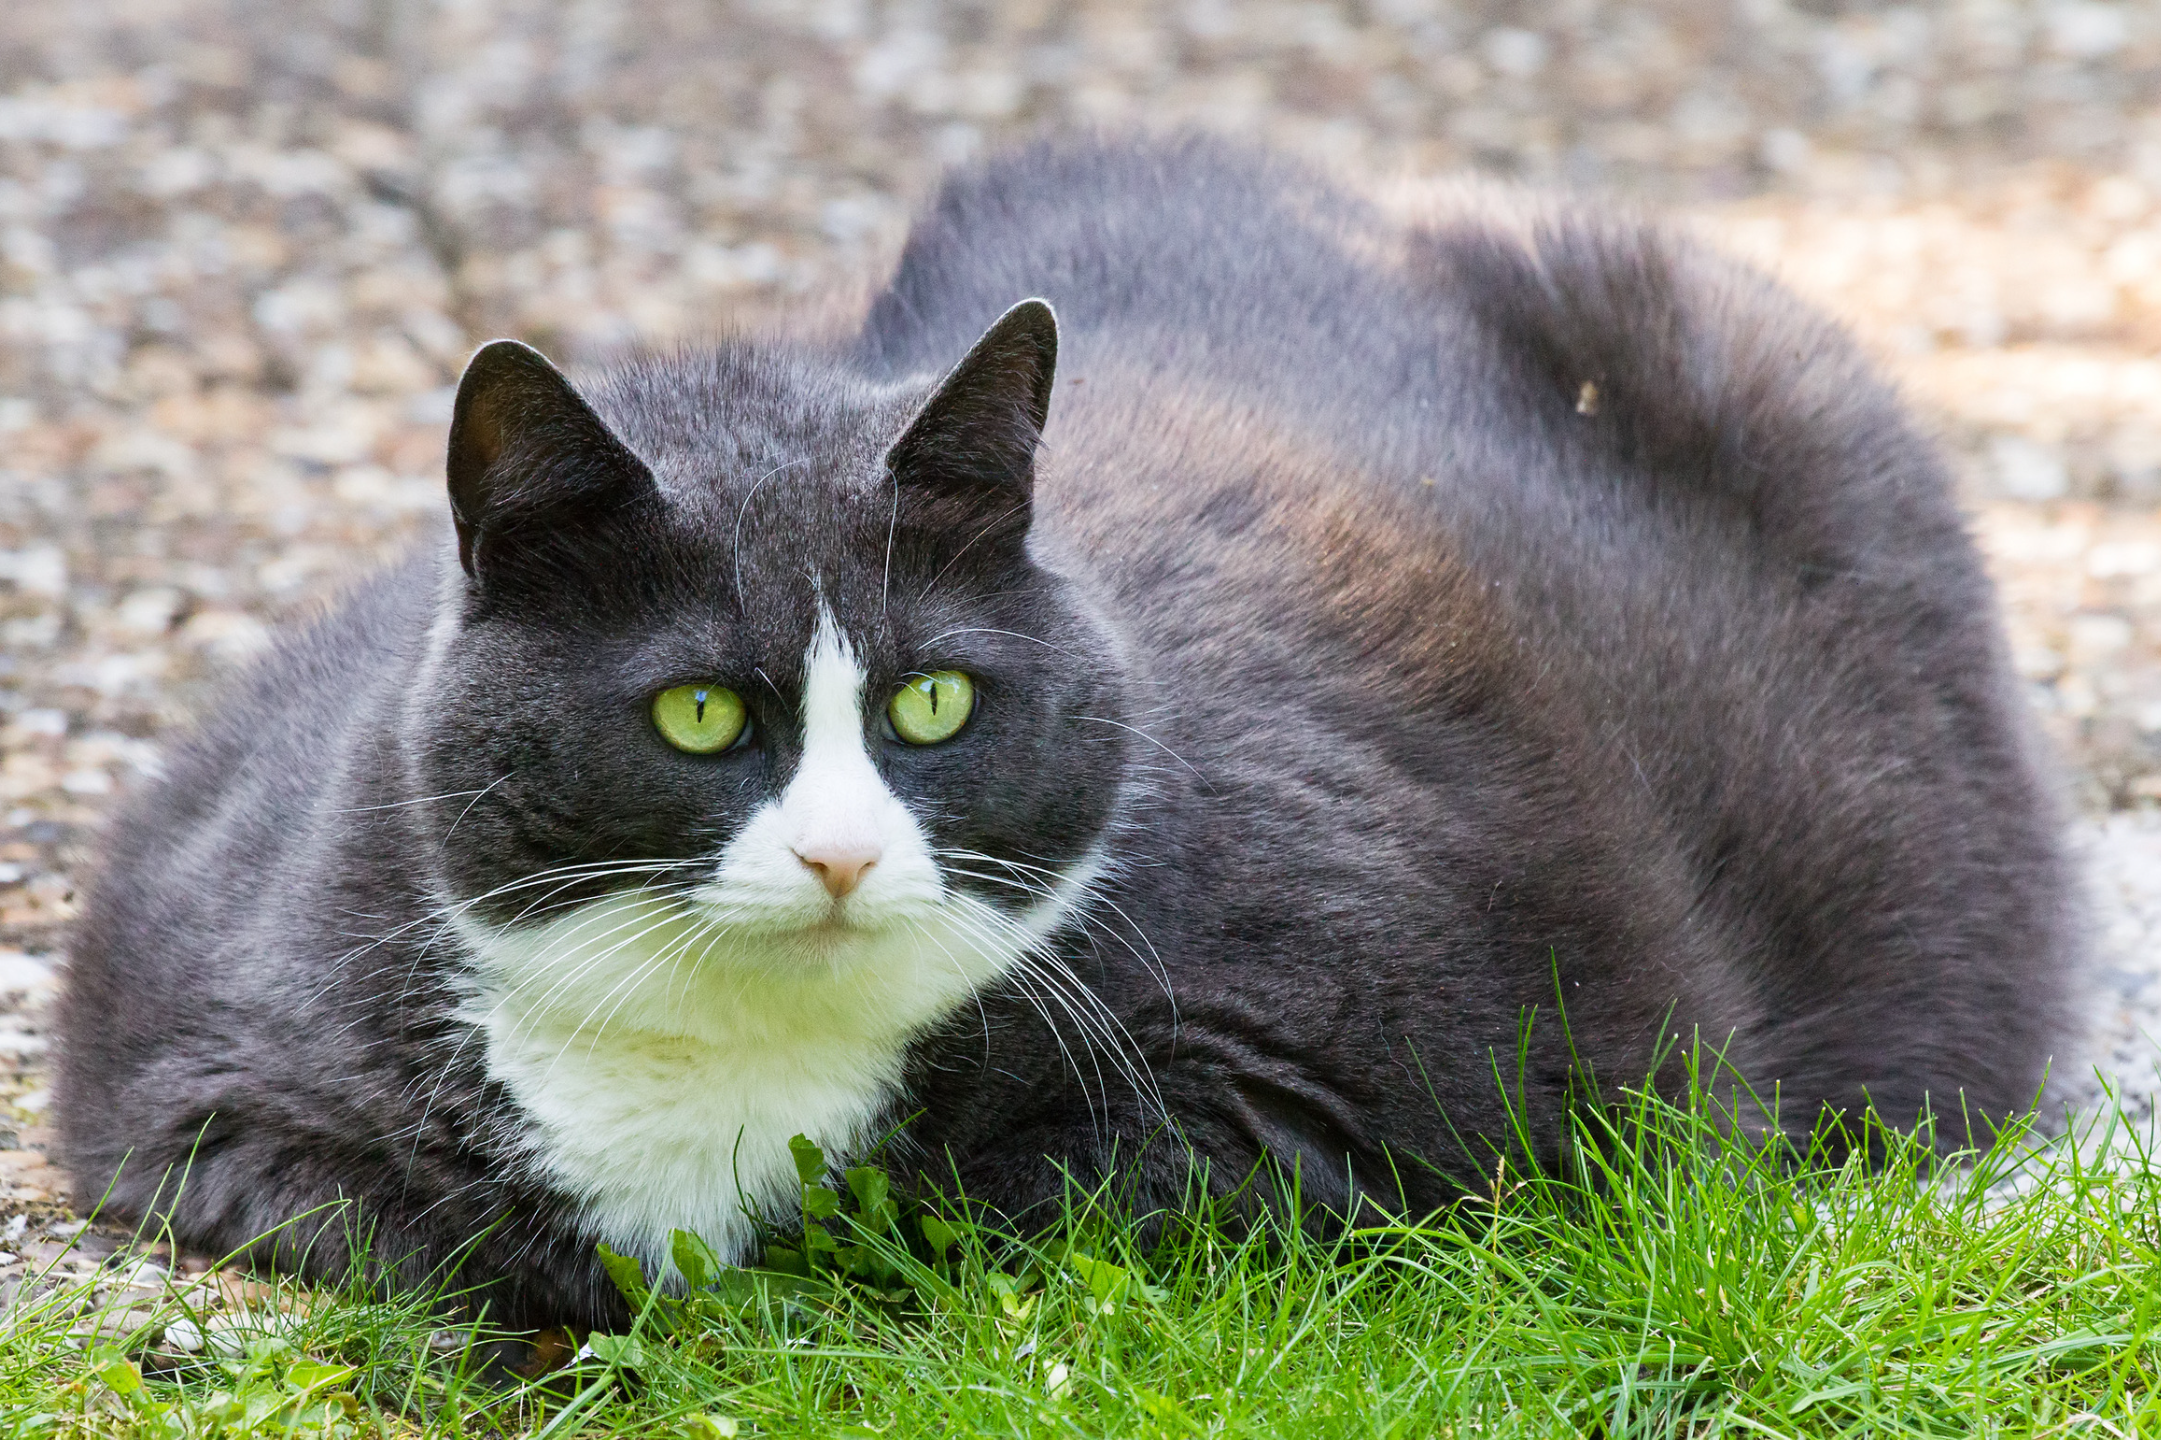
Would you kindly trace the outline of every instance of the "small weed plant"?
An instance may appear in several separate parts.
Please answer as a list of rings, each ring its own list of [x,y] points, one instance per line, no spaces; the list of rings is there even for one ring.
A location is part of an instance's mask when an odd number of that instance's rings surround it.
[[[178,1365],[152,1343],[188,1301],[118,1337],[63,1291],[17,1308],[0,1352],[0,1436],[970,1436],[1185,1437],[2161,1435],[2161,1189],[2139,1132],[2112,1116],[2071,1144],[2006,1133],[1986,1152],[1944,1160],[1921,1142],[1876,1126],[1849,1159],[1736,1140],[1704,1105],[1643,1094],[1575,1115],[1565,1163],[1541,1173],[1500,1164],[1489,1187],[1442,1212],[1322,1237],[1295,1222],[1232,1228],[1203,1206],[1147,1228],[1076,1187],[1059,1222],[1038,1235],[1005,1234],[897,1196],[874,1165],[833,1178],[816,1146],[797,1140],[801,1212],[771,1232],[758,1268],[725,1267],[699,1237],[679,1231],[663,1267],[601,1252],[635,1319],[623,1333],[581,1336],[569,1362],[533,1379],[483,1365],[495,1341],[482,1321],[447,1326],[443,1302],[324,1293]]]

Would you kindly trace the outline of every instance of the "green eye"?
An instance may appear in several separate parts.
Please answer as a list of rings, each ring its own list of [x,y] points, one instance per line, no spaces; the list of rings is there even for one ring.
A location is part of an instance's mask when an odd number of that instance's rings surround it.
[[[965,725],[972,711],[974,699],[973,683],[966,674],[956,671],[943,671],[912,678],[897,692],[888,706],[888,717],[895,733],[909,744],[930,745],[949,739]]]
[[[731,690],[713,685],[685,685],[666,690],[655,697],[650,711],[656,728],[667,742],[679,750],[696,754],[711,754],[727,749],[741,737],[746,725],[746,710],[739,696]]]

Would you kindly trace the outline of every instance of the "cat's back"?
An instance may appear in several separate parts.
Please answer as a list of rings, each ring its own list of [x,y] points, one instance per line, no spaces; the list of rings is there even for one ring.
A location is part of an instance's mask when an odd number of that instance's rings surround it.
[[[1314,397],[1350,402],[1427,327],[1405,314],[1408,291],[1382,268],[1363,262],[1398,243],[1380,211],[1321,183],[1296,165],[1197,136],[1149,144],[1045,142],[950,177],[912,229],[896,273],[866,318],[858,355],[874,367],[896,373],[942,368],[1017,296],[1044,295],[1059,309],[1062,374],[1074,378],[1103,361],[1144,364],[1166,373],[1206,364],[1222,375],[1288,396],[1290,375]],[[1361,378],[1340,375],[1341,360],[1364,364]]]
[[[2016,1108],[2062,1030],[2073,931],[2055,810],[2004,654],[1991,591],[1937,455],[1847,336],[1765,278],[1641,218],[1479,186],[1455,186],[1389,212],[1279,163],[1198,139],[1163,146],[1039,148],[950,181],[919,227],[864,333],[867,354],[898,369],[919,365],[1022,294],[1048,297],[1074,334],[1045,440],[1044,503],[1135,624],[1189,667],[1185,735],[1235,734],[1250,690],[1320,684],[1359,702],[1283,765],[1392,726],[1405,777],[1458,763],[1446,695],[1500,696],[1476,720],[1505,738],[1479,758],[1494,774],[1565,770],[1525,823],[1579,838],[1587,853],[1668,857],[1692,879],[1682,921],[1717,935],[1718,963],[1751,998],[1761,1068],[1799,1093],[1868,1090],[1889,1107],[1920,1103],[1914,1076],[1956,1072],[1991,1108]]]
[[[1087,442],[1062,416],[1089,384],[1165,391],[1196,405],[1242,406],[1318,447],[1374,485],[1419,489],[1460,547],[1504,571],[1529,550],[1550,554],[1556,566],[1612,564],[1642,539],[1630,523],[1654,517],[1668,533],[1724,527],[1723,544],[1782,547],[1793,561],[1827,573],[1915,557],[1932,568],[1960,527],[1936,464],[1873,369],[1836,327],[1756,273],[1632,213],[1474,181],[1399,191],[1388,205],[1322,180],[1298,164],[1205,137],[1142,143],[1045,142],[950,177],[912,230],[895,274],[866,317],[856,354],[875,371],[935,372],[1019,296],[1042,295],[1059,310],[1060,392],[1046,446]]]

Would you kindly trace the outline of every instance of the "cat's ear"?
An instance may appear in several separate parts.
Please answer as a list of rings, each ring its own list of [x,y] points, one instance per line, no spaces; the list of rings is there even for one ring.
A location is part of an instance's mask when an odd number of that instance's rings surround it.
[[[1027,530],[1032,492],[1034,454],[1048,415],[1057,351],[1057,321],[1048,302],[1029,298],[1005,311],[949,373],[887,454],[888,465],[919,519],[935,524],[981,516],[1000,529]]]
[[[462,565],[470,576],[484,584],[521,556],[586,550],[598,521],[659,496],[648,469],[615,435],[555,367],[534,348],[506,338],[485,344],[469,361],[458,388],[449,435],[446,475]]]

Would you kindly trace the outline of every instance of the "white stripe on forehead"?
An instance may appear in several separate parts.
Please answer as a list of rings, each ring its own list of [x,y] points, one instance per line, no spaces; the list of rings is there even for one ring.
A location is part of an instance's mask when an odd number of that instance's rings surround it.
[[[828,607],[821,602],[818,607],[818,625],[804,659],[803,719],[804,768],[808,768],[813,750],[829,756],[835,750],[865,750],[861,704],[862,690],[867,678],[856,654]]]
[[[866,673],[830,611],[821,602],[817,629],[805,655],[802,703],[803,748],[797,769],[778,801],[786,842],[799,854],[883,852],[896,843],[923,844],[915,822],[885,784],[870,755],[862,706]]]

